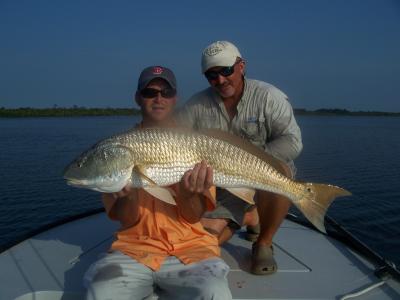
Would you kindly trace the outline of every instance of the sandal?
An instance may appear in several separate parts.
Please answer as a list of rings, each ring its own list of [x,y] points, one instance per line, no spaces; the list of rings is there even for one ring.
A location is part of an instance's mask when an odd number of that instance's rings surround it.
[[[251,273],[258,275],[264,275],[271,274],[277,271],[277,264],[273,256],[273,246],[258,245],[257,243],[253,243],[252,250],[252,258]]]
[[[250,225],[247,225],[245,236],[245,239],[252,242],[258,241],[257,240],[260,233],[260,225],[258,224],[254,226]]]

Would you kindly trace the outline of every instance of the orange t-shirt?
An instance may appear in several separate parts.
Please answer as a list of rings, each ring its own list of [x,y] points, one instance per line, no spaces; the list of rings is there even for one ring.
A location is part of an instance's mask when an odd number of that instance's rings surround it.
[[[175,256],[185,264],[193,263],[211,257],[220,256],[220,250],[217,238],[205,230],[200,222],[192,224],[186,221],[180,214],[177,206],[166,203],[154,197],[142,189],[135,189],[133,192],[134,201],[139,201],[139,220],[134,226],[121,230],[116,233],[116,238],[111,247],[114,250],[118,250],[154,270],[158,270],[167,256]],[[211,188],[206,195],[208,209],[215,207],[215,188]],[[108,213],[114,202],[108,203],[105,201],[103,202]],[[176,192],[178,198],[177,188],[177,184],[170,187]]]

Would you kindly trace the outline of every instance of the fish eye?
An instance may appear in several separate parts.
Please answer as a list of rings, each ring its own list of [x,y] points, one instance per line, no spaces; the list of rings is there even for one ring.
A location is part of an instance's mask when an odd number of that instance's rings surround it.
[[[307,191],[310,192],[312,191],[310,187],[307,187]]]
[[[81,168],[82,166],[82,162],[77,162],[77,164],[76,164],[78,168]]]

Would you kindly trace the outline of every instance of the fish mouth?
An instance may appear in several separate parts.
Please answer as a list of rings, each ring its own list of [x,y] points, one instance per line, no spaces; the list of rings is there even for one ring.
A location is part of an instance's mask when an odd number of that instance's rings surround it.
[[[88,189],[100,192],[110,192],[107,190],[103,190],[105,189],[100,188],[96,185],[94,185],[88,181],[87,180],[83,180],[69,179],[66,178],[67,182],[66,183],[70,186]]]
[[[124,186],[128,184],[130,178],[130,174],[128,174],[129,176],[123,180],[119,180],[117,181],[113,180],[109,181],[105,181],[98,178],[96,179],[84,179],[68,178],[66,175],[64,178],[69,186],[88,189],[104,193],[110,193],[117,192],[123,189]]]
[[[73,179],[65,177],[64,177],[66,180],[68,185],[78,187],[86,187],[90,186],[89,182],[86,180],[81,180]]]

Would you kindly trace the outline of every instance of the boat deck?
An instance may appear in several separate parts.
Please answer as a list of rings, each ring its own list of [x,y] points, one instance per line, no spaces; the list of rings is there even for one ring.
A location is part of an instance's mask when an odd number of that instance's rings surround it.
[[[249,274],[251,243],[245,240],[240,232],[223,246],[223,257],[231,268],[228,278],[234,299],[339,299],[346,294],[358,292],[374,284],[382,284],[381,286],[365,293],[355,299],[400,299],[400,283],[392,279],[382,282],[374,273],[376,267],[340,242],[289,220],[285,220],[275,238],[274,242],[275,256],[279,268],[276,274],[265,276],[258,276]],[[113,232],[117,230],[118,224],[109,220],[103,212],[58,226],[35,236],[19,244],[0,254],[0,300],[15,299],[21,300],[32,299],[40,300],[47,299],[83,299],[84,291],[82,284],[82,276],[89,266],[97,259],[99,254],[107,250],[113,240]]]

